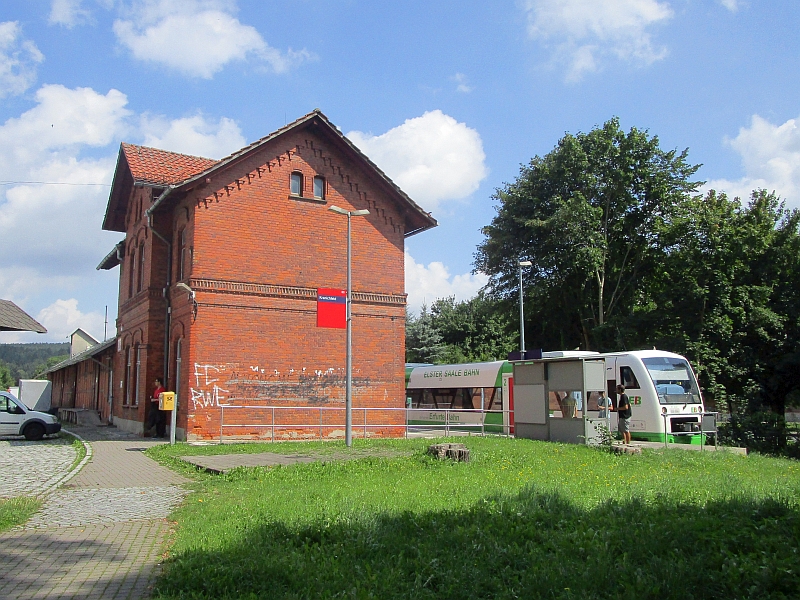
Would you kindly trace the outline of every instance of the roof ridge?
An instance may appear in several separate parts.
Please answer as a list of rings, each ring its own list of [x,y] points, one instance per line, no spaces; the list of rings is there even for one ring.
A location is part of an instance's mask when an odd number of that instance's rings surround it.
[[[124,142],[120,143],[123,148],[130,148],[152,150],[158,152],[195,159],[199,159],[207,161],[219,162],[222,159],[216,159],[190,154],[166,150],[152,146],[148,146],[140,144],[135,144]]]

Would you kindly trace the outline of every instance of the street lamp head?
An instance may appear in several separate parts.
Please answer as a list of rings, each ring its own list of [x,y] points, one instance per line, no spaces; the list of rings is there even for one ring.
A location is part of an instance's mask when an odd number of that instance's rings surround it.
[[[370,214],[368,210],[364,209],[360,210],[348,211],[335,205],[332,205],[328,207],[328,211],[329,210],[336,213],[351,216],[364,216]]]
[[[532,262],[530,261],[524,260],[526,261],[519,261],[519,266],[522,267],[528,267],[532,266]]]

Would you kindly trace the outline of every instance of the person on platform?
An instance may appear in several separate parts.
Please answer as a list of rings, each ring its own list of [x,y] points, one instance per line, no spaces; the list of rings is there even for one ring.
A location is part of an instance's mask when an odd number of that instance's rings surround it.
[[[616,387],[618,396],[616,409],[618,413],[618,431],[623,436],[623,440],[626,445],[629,445],[631,441],[630,424],[630,420],[632,413],[630,402],[628,397],[625,393],[625,388],[622,384]]]
[[[164,411],[159,410],[159,397],[161,393],[165,391],[161,378],[156,378],[154,383],[155,387],[151,397],[151,402],[148,420],[148,426],[147,431],[151,436],[161,438],[165,437],[166,431],[166,416]]]

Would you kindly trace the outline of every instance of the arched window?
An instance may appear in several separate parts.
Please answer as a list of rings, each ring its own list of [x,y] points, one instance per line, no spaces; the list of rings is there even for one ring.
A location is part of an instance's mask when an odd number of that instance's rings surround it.
[[[325,199],[325,179],[320,176],[315,176],[313,180],[313,194],[315,198],[321,199]]]
[[[132,393],[131,389],[132,377],[133,355],[131,346],[127,346],[125,353],[125,362],[124,389],[123,404],[128,407],[131,403],[131,399]]]
[[[303,196],[303,177],[302,173],[298,172],[292,172],[290,178],[290,194],[297,196]]]
[[[144,256],[145,248],[144,241],[142,241],[139,248],[139,266],[137,280],[137,292],[139,292],[143,289],[145,270],[145,263]]]
[[[133,406],[138,406],[141,386],[140,385],[142,353],[143,346],[138,342],[135,349],[135,362],[133,366],[133,395],[132,402]]]
[[[178,269],[178,275],[177,280],[181,281],[185,279],[188,273],[187,264],[188,254],[188,250],[186,242],[187,241],[186,228],[180,230],[179,239],[180,246],[178,260],[179,260]]]
[[[134,295],[134,287],[136,268],[136,250],[132,246],[131,253],[130,261],[129,280],[129,285],[128,296],[131,297]]]

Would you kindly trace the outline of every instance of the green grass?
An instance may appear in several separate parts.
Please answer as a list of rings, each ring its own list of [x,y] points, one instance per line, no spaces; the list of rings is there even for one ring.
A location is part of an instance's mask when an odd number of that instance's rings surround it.
[[[42,499],[27,497],[16,497],[5,499],[0,497],[0,532],[24,523],[42,506]]]
[[[76,457],[72,463],[69,469],[70,472],[74,470],[80,463],[85,457],[87,453],[86,448],[83,442],[77,438],[73,438],[72,446],[76,453]]]
[[[399,457],[366,458],[273,468],[237,469],[221,477],[195,472],[196,491],[175,514],[178,529],[164,571],[156,586],[156,598],[791,598],[800,588],[800,464],[788,460],[675,450],[634,456],[614,455],[586,447],[520,440],[477,438],[459,438],[471,448],[472,462],[462,465],[425,457],[426,440],[354,442],[353,452],[405,453]],[[169,465],[180,454],[259,450],[253,446],[193,447],[156,447],[148,453]],[[343,444],[268,444],[260,451],[347,454]]]

